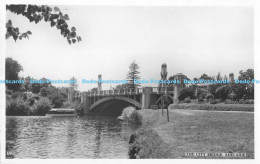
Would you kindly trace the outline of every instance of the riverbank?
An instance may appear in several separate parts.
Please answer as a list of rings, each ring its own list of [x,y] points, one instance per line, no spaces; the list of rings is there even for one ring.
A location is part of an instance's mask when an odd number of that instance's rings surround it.
[[[228,158],[226,157],[189,157],[184,154],[191,152],[218,153],[246,153],[246,158],[254,158],[254,112],[230,112],[194,110],[169,110],[170,122],[167,121],[166,114],[166,110],[164,110],[164,116],[162,116],[162,110],[157,110],[145,109],[137,112],[143,117],[142,125],[138,132],[134,133],[138,136],[141,135],[144,137],[139,137],[139,141],[146,136],[146,132],[150,131],[151,134],[158,134],[158,140],[162,140],[161,144],[160,144],[156,145],[151,142],[150,146],[155,146],[149,149],[150,150],[161,148],[161,145],[165,146],[164,150],[168,151],[167,157],[162,154],[157,154],[157,156],[153,156],[153,158]],[[139,147],[146,147],[143,145],[139,145]],[[147,142],[141,141],[143,144]]]

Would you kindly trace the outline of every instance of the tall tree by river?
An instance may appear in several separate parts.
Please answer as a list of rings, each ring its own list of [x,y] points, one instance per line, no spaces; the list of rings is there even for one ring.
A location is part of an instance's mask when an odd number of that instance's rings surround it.
[[[140,76],[139,73],[140,75],[139,68],[140,68],[138,64],[134,61],[130,64],[129,69],[129,71],[126,78],[128,81],[128,88],[136,88],[141,85],[137,83],[135,84],[134,80],[140,80]]]

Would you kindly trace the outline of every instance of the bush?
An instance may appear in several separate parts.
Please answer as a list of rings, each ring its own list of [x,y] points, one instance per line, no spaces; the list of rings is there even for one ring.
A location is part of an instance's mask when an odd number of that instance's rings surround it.
[[[171,104],[169,107],[169,109],[180,109],[197,110],[205,110],[222,111],[246,111],[253,112],[254,110],[254,105],[252,104],[204,104],[194,104],[188,103],[190,104]],[[216,99],[215,101],[217,101]]]
[[[138,158],[143,159],[152,159],[150,158],[161,159],[170,158],[170,148],[162,139],[158,134],[158,133],[153,130],[150,128],[145,127],[140,129],[130,137],[129,143],[130,143],[128,155],[129,155],[130,159],[134,159]]]
[[[30,96],[27,100],[28,104],[31,106],[33,106],[35,102],[35,99],[31,97]]]
[[[39,100],[34,103],[33,108],[32,114],[35,115],[44,115],[52,108],[51,101],[47,98],[45,97],[41,97]]]
[[[215,99],[210,99],[210,104],[217,104],[219,102],[215,100],[213,100]]]
[[[11,98],[15,99],[19,97],[20,97],[24,100],[28,99],[27,98],[27,94],[22,92],[14,92],[11,96]]]
[[[13,91],[6,88],[6,94],[8,95],[12,95],[13,93]]]
[[[238,103],[241,104],[254,104],[254,100],[252,99],[248,100],[240,99]]]
[[[188,98],[185,98],[183,102],[186,103],[191,103],[191,101],[190,97],[186,97]]]
[[[193,98],[194,96],[194,88],[193,87],[189,87],[187,88],[183,88],[180,92],[180,94],[178,98],[180,99],[178,100],[183,100],[188,97]]]
[[[196,94],[195,94],[197,98],[205,98],[206,95],[208,91],[205,89],[198,88],[196,91]]]
[[[76,102],[71,102],[67,101],[63,103],[62,107],[65,108],[75,109],[77,112],[77,113],[82,114],[83,110],[83,104],[79,102],[75,101]]]
[[[29,104],[25,101],[24,101],[22,97],[18,97],[18,98],[7,100],[6,107],[6,115],[11,116],[9,115],[14,116],[22,116],[29,115],[30,111],[30,109]]]
[[[229,90],[228,86],[224,85],[219,87],[216,89],[216,94],[218,99],[219,98],[223,100],[224,100],[228,97],[229,93]]]
[[[204,100],[201,96],[198,100],[198,103],[203,103],[204,101]]]
[[[208,93],[205,97],[205,99],[209,100],[210,99],[214,99],[214,96],[212,94]]]
[[[123,113],[122,111],[123,120],[136,125],[141,125],[142,123],[142,117],[134,107],[126,107],[128,108],[124,108]]]

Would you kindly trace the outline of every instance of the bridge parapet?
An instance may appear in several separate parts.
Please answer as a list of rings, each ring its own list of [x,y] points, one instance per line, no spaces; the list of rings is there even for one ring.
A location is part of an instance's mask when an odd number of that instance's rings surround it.
[[[140,95],[144,92],[144,88],[126,88],[124,89],[107,90],[97,91],[84,92],[86,93],[88,97],[104,96],[108,96],[123,95]],[[168,90],[164,88],[154,87],[150,87],[148,88],[152,88],[151,93],[154,94],[173,94],[174,91],[166,91]]]
[[[103,96],[107,96],[122,95],[137,95],[142,94],[143,90],[143,88],[135,88],[137,89],[131,88],[125,88],[127,89],[122,89],[108,90],[96,91],[86,92],[88,97]]]

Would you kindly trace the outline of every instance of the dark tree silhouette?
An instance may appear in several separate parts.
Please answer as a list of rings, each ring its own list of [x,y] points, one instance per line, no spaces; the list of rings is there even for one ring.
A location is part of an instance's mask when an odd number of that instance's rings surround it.
[[[139,68],[138,64],[134,61],[130,64],[129,69],[129,71],[126,78],[128,81],[128,85],[129,87],[127,88],[135,88],[139,86],[141,85],[137,83],[135,85],[134,80],[138,80],[140,79],[140,75],[139,77],[140,72],[139,71],[138,72]]]
[[[15,14],[24,16],[25,17],[31,22],[35,22],[36,24],[41,21],[43,20],[46,22],[50,22],[51,27],[57,26],[55,27],[59,30],[60,30],[61,35],[65,37],[67,40],[69,44],[74,43],[76,43],[76,41],[80,42],[82,40],[81,37],[76,34],[76,29],[75,27],[69,28],[67,22],[69,18],[67,14],[63,14],[58,7],[54,7],[54,9],[48,6],[44,5],[40,6],[34,5],[6,5],[6,9]],[[11,37],[16,41],[19,37],[19,41],[20,40],[24,38],[29,38],[29,35],[33,34],[31,33],[33,32],[29,31],[21,33],[18,27],[13,27],[12,21],[8,20],[6,24],[6,39],[7,39]]]
[[[6,58],[5,65],[5,76],[6,80],[20,80],[19,75],[18,77],[19,72],[23,70],[22,66],[15,60],[14,60],[11,58]],[[6,83],[6,87],[11,90],[14,91],[18,91],[21,85],[20,83]]]

